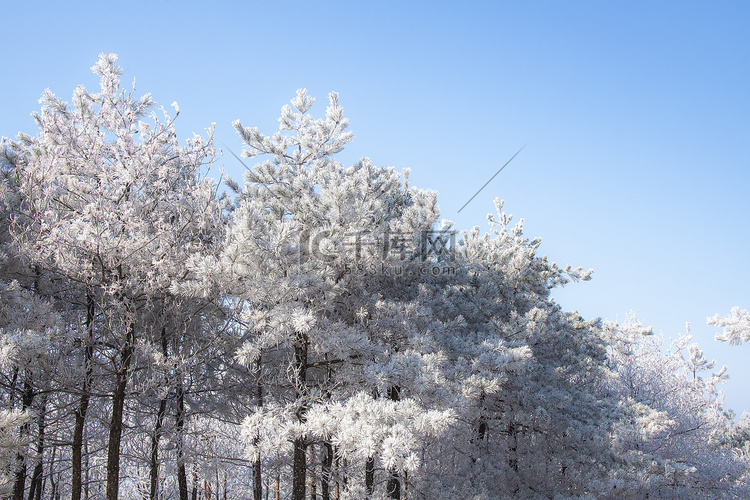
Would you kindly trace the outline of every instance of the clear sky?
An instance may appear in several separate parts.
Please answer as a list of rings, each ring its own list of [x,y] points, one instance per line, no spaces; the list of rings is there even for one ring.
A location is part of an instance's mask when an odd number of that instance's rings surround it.
[[[160,105],[180,104],[178,131],[184,139],[216,122],[217,146],[239,152],[242,146],[230,123],[236,119],[272,134],[280,108],[303,86],[320,101],[313,111],[322,114],[328,92],[336,90],[356,138],[341,157],[346,164],[366,155],[378,164],[410,169],[413,185],[438,190],[443,216],[462,228],[484,224],[495,196],[506,200],[506,210],[525,219],[526,235],[543,239],[541,251],[554,261],[595,269],[592,282],[570,285],[554,294],[563,306],[587,316],[622,320],[630,310],[668,338],[684,332],[686,321],[708,356],[729,367],[730,380],[725,387],[727,405],[738,413],[750,410],[750,345],[730,348],[713,340],[715,329],[705,325],[706,316],[728,313],[732,306],[750,308],[747,218],[750,205],[750,2],[641,1],[347,2],[282,1],[204,2],[158,0],[151,2],[15,2],[5,5],[0,37],[4,77],[0,78],[0,135],[15,136],[18,131],[36,133],[30,115],[45,87],[68,100],[79,82],[95,91],[98,80],[89,70],[101,52],[117,52],[128,84],[136,77],[138,94],[150,92]],[[459,214],[458,209],[523,145],[525,149]],[[228,152],[216,165],[238,180],[243,169]]]

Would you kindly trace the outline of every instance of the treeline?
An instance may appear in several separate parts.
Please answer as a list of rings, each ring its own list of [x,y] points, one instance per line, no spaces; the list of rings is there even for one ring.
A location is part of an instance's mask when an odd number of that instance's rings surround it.
[[[211,131],[180,144],[172,126],[180,111],[155,113],[151,98],[122,88],[115,55],[103,55],[92,69],[102,80],[98,94],[78,86],[70,104],[45,91],[36,134],[3,141],[0,226],[0,406],[0,490],[6,498],[290,499],[699,498],[747,498],[749,422],[734,424],[717,388],[724,375],[684,336],[665,354],[651,333],[634,319],[620,326],[562,311],[550,298],[551,288],[590,277],[590,271],[559,266],[536,254],[541,240],[527,240],[498,203],[487,235],[476,229],[458,234],[440,220],[436,194],[409,186],[407,174],[372,165],[366,158],[346,168],[335,157],[353,137],[334,92],[323,119],[310,116],[314,100],[302,90],[281,112],[279,133],[269,136],[235,122],[246,156],[262,160],[247,170],[243,185],[227,180],[225,193],[208,175],[217,158]]]

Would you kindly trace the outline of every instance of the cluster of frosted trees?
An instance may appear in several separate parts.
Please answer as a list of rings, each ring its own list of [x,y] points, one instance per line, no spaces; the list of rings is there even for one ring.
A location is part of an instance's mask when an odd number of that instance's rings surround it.
[[[362,160],[346,168],[335,157],[352,138],[336,94],[331,94],[324,119],[311,117],[312,99],[302,90],[282,112],[279,132],[270,137],[235,122],[246,156],[262,160],[247,171],[243,186],[228,180],[226,194],[206,175],[216,155],[211,134],[179,142],[169,112],[154,113],[152,100],[122,89],[116,57],[103,55],[93,69],[102,79],[98,94],[77,87],[70,104],[46,91],[36,118],[38,134],[4,142],[0,202],[0,493],[7,498],[294,499],[697,498],[747,498],[750,422],[733,423],[717,387],[724,377],[685,336],[667,350],[633,318],[620,326],[562,311],[549,297],[552,287],[589,278],[590,272],[559,266],[536,254],[540,240],[527,240],[498,203],[487,234],[474,230],[457,234],[439,216],[435,193],[408,186],[407,175]],[[748,312],[736,310],[729,318],[713,318],[728,340],[748,340]]]

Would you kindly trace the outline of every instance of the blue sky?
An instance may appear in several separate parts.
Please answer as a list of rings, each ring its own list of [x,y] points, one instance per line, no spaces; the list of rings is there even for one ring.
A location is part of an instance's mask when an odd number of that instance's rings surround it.
[[[593,281],[569,286],[553,294],[563,306],[587,316],[622,320],[632,308],[642,321],[671,338],[684,331],[686,321],[708,356],[729,367],[730,380],[725,387],[727,405],[739,413],[750,410],[750,346],[729,347],[713,341],[714,329],[705,325],[705,316],[728,313],[732,306],[750,307],[747,216],[750,211],[750,36],[750,4],[743,2],[584,2],[580,1],[476,2],[224,2],[130,1],[125,9],[98,2],[19,2],[6,6],[0,36],[4,70],[0,85],[0,136],[35,131],[30,115],[45,87],[67,100],[78,83],[97,89],[97,79],[89,70],[101,52],[118,53],[127,84],[135,78],[138,93],[150,92],[161,106],[179,102],[178,131],[184,139],[216,122],[216,144],[239,153],[241,144],[230,124],[236,118],[269,134],[276,130],[279,110],[303,86],[320,101],[313,110],[322,113],[328,92],[336,90],[357,138],[341,156],[345,164],[367,155],[376,164],[411,169],[412,185],[438,190],[443,214],[460,228],[483,225],[496,197],[506,200],[506,210],[525,219],[526,235],[543,239],[541,251],[554,261],[595,269]],[[459,214],[458,209],[523,145],[526,149]],[[237,179],[243,170],[228,153],[216,165]]]

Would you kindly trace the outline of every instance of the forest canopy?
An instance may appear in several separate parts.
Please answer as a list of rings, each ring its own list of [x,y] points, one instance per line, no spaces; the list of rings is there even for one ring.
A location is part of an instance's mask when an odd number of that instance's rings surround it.
[[[209,175],[221,153],[213,144],[213,128],[180,142],[173,126],[181,111],[158,109],[150,97],[122,87],[116,55],[102,55],[92,69],[101,81],[97,94],[77,86],[69,103],[46,91],[34,116],[38,131],[2,142],[0,176],[0,492],[4,498],[219,498],[364,499],[629,498],[745,498],[749,497],[750,418],[737,420],[724,406],[720,385],[727,375],[685,334],[669,345],[632,315],[621,325],[563,310],[549,294],[557,286],[591,279],[591,270],[557,265],[538,253],[540,239],[528,239],[498,199],[487,230],[458,231],[440,217],[437,193],[409,185],[408,172],[374,165],[367,157],[345,167],[336,157],[353,138],[337,94],[331,92],[322,118],[313,117],[315,100],[302,88],[281,111],[278,131],[270,135],[234,121],[245,157],[258,159],[240,181],[226,179],[222,187]],[[716,339],[739,344],[750,339],[750,314],[735,307],[729,316],[708,318],[720,331]]]

